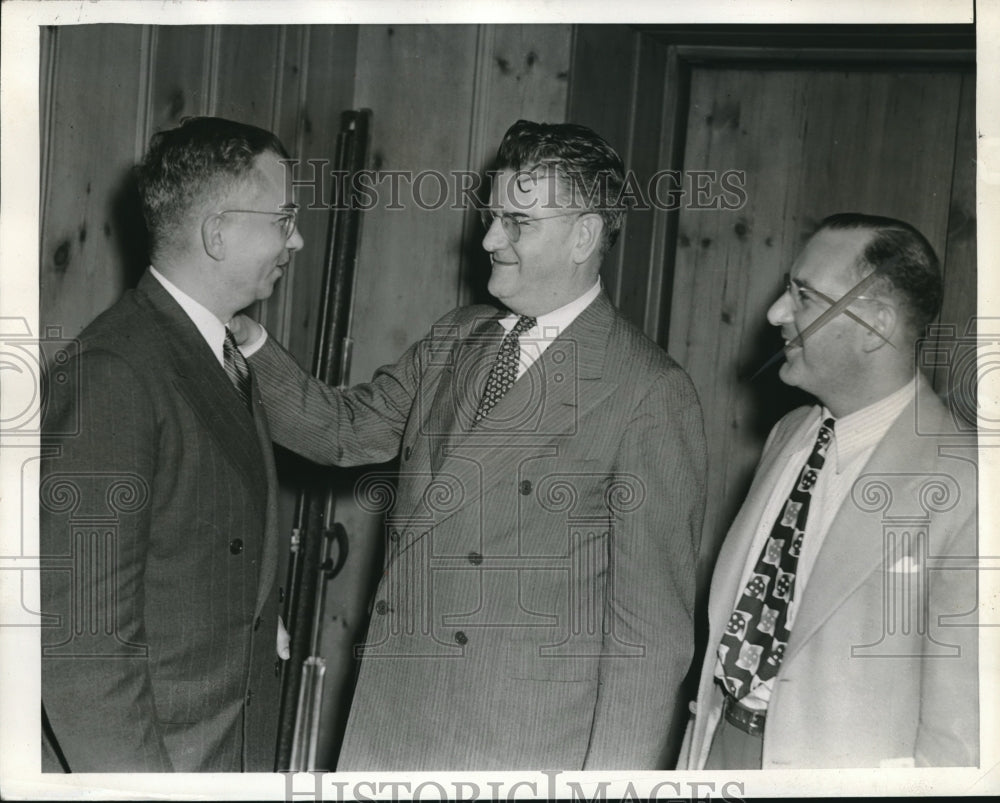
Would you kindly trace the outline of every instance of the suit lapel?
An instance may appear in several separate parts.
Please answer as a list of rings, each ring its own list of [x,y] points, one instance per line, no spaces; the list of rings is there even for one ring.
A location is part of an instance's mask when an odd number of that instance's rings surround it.
[[[796,435],[815,418],[817,407],[805,411],[800,420],[790,422],[763,456],[744,504],[740,509],[720,552],[713,575],[709,617],[713,644],[718,642],[733,610],[744,568],[751,559],[750,552],[754,547],[754,537],[768,502],[788,459],[788,444],[797,440]]]
[[[192,321],[165,289],[147,272],[136,287],[139,303],[144,303],[150,311],[150,325],[158,327],[166,368],[173,374],[176,388],[232,463],[254,487],[262,490],[260,466],[261,456],[257,432],[254,422],[212,351]]]
[[[866,512],[853,502],[850,491],[831,525],[810,575],[808,584],[795,619],[786,660],[795,654],[820,627],[865,580],[884,563],[882,512]],[[913,437],[914,407],[912,402],[893,423],[859,474],[859,479],[867,474],[900,474],[901,467],[915,468],[933,465],[936,445],[933,439]],[[907,480],[892,489],[892,493],[908,496],[912,488],[924,479],[923,474],[915,473]]]
[[[422,494],[409,494],[410,508],[399,511],[399,521],[414,517],[438,525],[478,499],[494,485],[511,477],[531,449],[531,454],[557,449],[558,439],[575,434],[581,417],[615,390],[615,383],[603,380],[606,345],[616,312],[603,293],[576,318],[529,368],[478,427],[470,426],[491,361],[483,372],[474,370],[475,364],[495,355],[504,332],[496,335],[488,329],[489,321],[478,331],[480,337],[470,337],[459,346],[454,376],[439,385],[434,405],[452,409],[441,414],[438,424],[451,415],[454,425],[444,443],[434,471],[436,481],[446,482],[460,491],[462,502],[444,511],[422,510]],[[482,373],[482,382],[477,386],[464,378]],[[454,393],[459,403],[452,402],[444,393]]]
[[[435,474],[439,471],[446,455],[470,432],[481,394],[505,333],[499,322],[504,313],[482,319],[474,324],[469,334],[456,344],[449,364],[438,383],[429,407],[427,432],[432,433],[431,456],[431,469]]]

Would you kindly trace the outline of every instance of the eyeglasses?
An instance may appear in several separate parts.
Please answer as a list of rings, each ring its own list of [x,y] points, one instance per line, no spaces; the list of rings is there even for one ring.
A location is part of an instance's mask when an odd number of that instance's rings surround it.
[[[488,231],[492,226],[494,220],[499,219],[505,235],[511,243],[516,243],[520,240],[521,226],[527,223],[572,215],[582,215],[585,211],[564,212],[546,216],[532,217],[505,212],[498,215],[489,209],[480,209],[480,215],[483,226]]]
[[[799,342],[811,331],[823,324],[831,316],[842,312],[849,318],[880,337],[891,346],[895,347],[889,339],[870,324],[846,307],[855,301],[872,301],[890,306],[880,299],[867,296],[851,295],[852,290],[839,299],[835,299],[814,288],[794,283],[787,272],[784,276],[785,291],[791,300],[793,309],[797,312],[801,312],[814,296],[825,302],[830,307],[805,328],[799,337]],[[873,280],[874,274],[861,281],[855,288],[869,284]]]
[[[221,215],[238,213],[245,214],[260,214],[278,216],[277,224],[281,227],[282,233],[286,240],[290,238],[296,230],[297,218],[299,207],[297,204],[290,204],[283,207],[279,210],[272,211],[268,210],[254,210],[238,209],[224,210],[217,213]]]
[[[809,302],[818,299],[829,305],[835,304],[838,300],[833,298],[818,290],[809,286],[793,282],[789,273],[784,273],[784,280],[785,291],[791,299],[793,308],[797,311],[802,311]],[[849,302],[858,301],[882,301],[869,296],[851,296]]]

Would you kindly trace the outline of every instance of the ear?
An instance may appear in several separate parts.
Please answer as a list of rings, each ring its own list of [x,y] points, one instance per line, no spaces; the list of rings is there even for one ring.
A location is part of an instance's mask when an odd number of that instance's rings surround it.
[[[895,306],[884,303],[876,303],[877,310],[873,319],[868,320],[876,331],[865,330],[864,351],[870,353],[882,348],[891,348],[890,343],[897,348],[901,347],[893,341],[893,336],[899,323],[898,312]]]
[[[226,253],[226,247],[221,215],[215,214],[209,216],[203,221],[201,229],[202,241],[205,252],[215,261],[221,261],[225,259]]]
[[[582,264],[590,259],[600,248],[604,225],[603,219],[598,213],[584,213],[578,220],[575,227],[576,231],[576,239],[573,250],[573,260],[578,264]]]

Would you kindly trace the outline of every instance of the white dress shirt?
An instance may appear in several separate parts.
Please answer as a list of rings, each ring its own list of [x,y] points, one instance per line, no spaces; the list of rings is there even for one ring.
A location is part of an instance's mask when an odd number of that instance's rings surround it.
[[[225,339],[226,327],[214,314],[171,282],[151,265],[150,272],[153,276],[175,300],[192,321],[215,355],[220,365],[224,366],[223,345]]]
[[[518,364],[517,378],[521,377],[549,346],[597,297],[601,290],[601,284],[599,279],[588,291],[569,303],[551,312],[536,317],[536,324],[519,337],[520,353]],[[498,322],[508,333],[513,329],[519,318],[517,314],[511,313]]]
[[[788,620],[793,633],[795,608],[801,599],[827,533],[833,521],[862,470],[888,429],[914,397],[914,382],[907,382],[903,387],[871,405],[835,421],[833,440],[811,496],[802,547],[795,572],[794,598],[789,605]],[[822,421],[833,416],[825,407],[816,406],[814,412],[794,435],[786,449],[784,467],[764,508],[747,555],[747,561],[733,601],[734,609],[751,577],[761,552],[801,470],[813,449]],[[749,709],[767,709],[774,682],[773,678],[748,693],[740,702]],[[717,658],[715,672],[716,678],[722,678],[722,664]]]

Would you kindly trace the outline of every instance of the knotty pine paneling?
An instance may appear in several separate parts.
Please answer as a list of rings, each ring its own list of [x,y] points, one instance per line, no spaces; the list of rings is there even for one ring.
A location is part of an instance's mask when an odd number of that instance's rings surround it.
[[[210,65],[212,57],[212,28],[208,26],[158,26],[153,29],[155,50],[150,93],[150,135],[158,131],[175,127],[184,117],[206,115],[208,111],[212,94]]]
[[[502,26],[481,26],[481,30],[494,34],[485,63],[478,65],[487,75],[485,90],[486,102],[483,106],[484,129],[487,160],[492,159],[503,134],[517,119],[556,123],[565,121],[570,57],[570,27],[563,25],[506,25]]]
[[[372,168],[383,171],[438,171],[446,174],[455,169],[467,169],[477,31],[474,26],[363,26],[359,33],[355,105],[373,109]],[[366,381],[380,364],[394,360],[438,318],[454,306],[458,297],[460,252],[463,245],[463,213],[447,204],[438,210],[421,209],[413,202],[409,185],[402,182],[398,209],[389,209],[389,180],[380,184],[380,205],[364,214],[355,302],[354,331],[358,343],[351,377],[353,381]],[[426,186],[427,198],[433,201],[438,187],[431,181]]]
[[[42,107],[52,109],[42,144],[47,165],[42,202],[40,242],[40,326],[60,326],[64,337],[74,337],[99,313],[111,305],[144,266],[141,235],[142,226],[131,184],[130,169],[134,161],[140,120],[137,99],[146,74],[143,30],[140,26],[114,25],[50,27],[52,62]]]
[[[492,169],[497,148],[506,130],[519,118],[540,122],[563,122],[566,114],[572,30],[568,25],[516,25],[494,26],[478,26],[476,58],[473,67],[475,78],[473,102],[470,118],[471,133],[467,169],[481,173]],[[478,214],[470,208],[463,213],[465,218],[459,298],[460,303],[490,303],[491,299],[486,288],[490,270],[489,260],[481,245],[485,233]],[[485,181],[478,198],[484,203],[487,199],[489,190]]]

